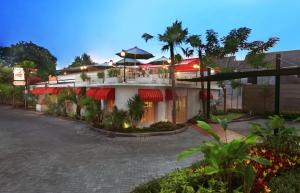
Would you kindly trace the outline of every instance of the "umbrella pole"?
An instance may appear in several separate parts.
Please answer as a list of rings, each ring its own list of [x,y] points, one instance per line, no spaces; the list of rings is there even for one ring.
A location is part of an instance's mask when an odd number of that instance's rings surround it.
[[[125,60],[125,56],[124,59],[124,71],[123,76],[124,74],[123,80],[125,84],[126,81],[126,79],[125,70],[126,72],[125,67],[125,63],[126,65]]]

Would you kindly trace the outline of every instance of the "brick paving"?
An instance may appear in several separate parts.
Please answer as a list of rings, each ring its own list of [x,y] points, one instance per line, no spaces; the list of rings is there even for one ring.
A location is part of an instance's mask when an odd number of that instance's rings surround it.
[[[32,112],[22,110],[14,109],[8,106],[0,106],[0,193],[95,193],[124,193],[128,192],[135,186],[152,178],[161,176],[175,169],[187,166],[196,160],[201,159],[202,155],[196,155],[181,161],[176,160],[178,154],[189,147],[193,147],[201,143],[206,137],[191,129],[179,134],[167,136],[161,136],[141,138],[109,138],[89,130],[85,125],[80,123],[42,115]]]

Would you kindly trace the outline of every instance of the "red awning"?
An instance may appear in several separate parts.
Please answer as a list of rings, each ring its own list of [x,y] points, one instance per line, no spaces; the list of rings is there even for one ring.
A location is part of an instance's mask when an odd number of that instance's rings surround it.
[[[208,98],[208,94],[206,88],[204,91],[204,100],[207,100]],[[201,100],[202,98],[202,93],[200,89],[199,96]],[[211,92],[210,95],[210,99],[213,99],[213,96]]]
[[[79,87],[75,88],[74,87],[74,91],[75,95],[79,95],[79,94],[81,90],[81,88]]]
[[[99,100],[114,100],[115,98],[115,89],[113,88],[101,88],[97,89],[97,90],[94,96],[94,99]]]
[[[87,96],[92,97],[93,98],[97,91],[97,88],[91,88],[87,90],[86,95]]]
[[[44,94],[44,93],[46,89],[47,88],[41,87],[36,87],[38,88],[33,88],[35,89],[31,90],[31,93],[35,95],[39,95]]]
[[[199,71],[200,67],[199,69],[199,58],[194,58],[190,59],[186,59],[182,60],[179,64],[175,65],[175,71],[178,72],[195,72]],[[206,70],[205,68],[204,70]]]
[[[156,89],[139,89],[138,92],[138,94],[142,101],[149,101],[156,102],[163,101],[163,95],[161,91],[162,90]]]
[[[165,92],[165,100],[172,100],[173,98],[173,94],[172,89],[166,89]],[[176,92],[176,94],[176,99],[178,96]]]
[[[61,88],[53,87],[50,87],[46,88],[43,94],[51,94],[55,95],[59,94],[59,92],[63,89]]]

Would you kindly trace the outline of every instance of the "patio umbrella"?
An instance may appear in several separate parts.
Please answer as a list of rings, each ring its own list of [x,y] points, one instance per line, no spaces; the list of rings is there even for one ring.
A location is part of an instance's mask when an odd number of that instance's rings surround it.
[[[115,55],[117,55],[123,58],[124,58],[124,64],[123,62],[124,68],[124,82],[126,81],[125,78],[125,67],[127,58],[134,59],[148,59],[154,57],[152,54],[135,46],[136,47],[127,50],[123,50],[120,52]],[[136,61],[135,66],[137,63]]]
[[[140,64],[142,63],[138,60],[130,58],[126,58],[126,60],[124,59],[122,59],[116,62],[117,65],[124,65],[125,62],[125,65],[130,66],[131,65]]]
[[[117,55],[123,58],[141,59],[148,59],[154,57],[151,53],[148,52],[137,47],[132,48],[127,50],[124,50],[124,51],[126,54],[124,58],[121,54],[121,52],[117,53]]]
[[[149,64],[158,65],[163,65],[168,64],[168,60],[170,60],[164,56],[162,56],[162,57],[157,59],[150,62],[149,63]]]

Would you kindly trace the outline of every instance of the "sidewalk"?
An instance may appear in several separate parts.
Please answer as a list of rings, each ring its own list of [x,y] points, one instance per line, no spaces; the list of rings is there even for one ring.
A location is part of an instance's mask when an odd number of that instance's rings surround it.
[[[225,133],[221,126],[217,124],[210,124],[210,125],[213,129],[214,132],[220,137],[221,141],[226,142]],[[227,141],[232,141],[233,139],[240,138],[244,137],[244,136],[240,134],[230,130],[227,130],[226,133]],[[209,136],[209,134],[204,130],[200,128],[195,124],[189,126],[194,129],[200,133],[206,136]]]

